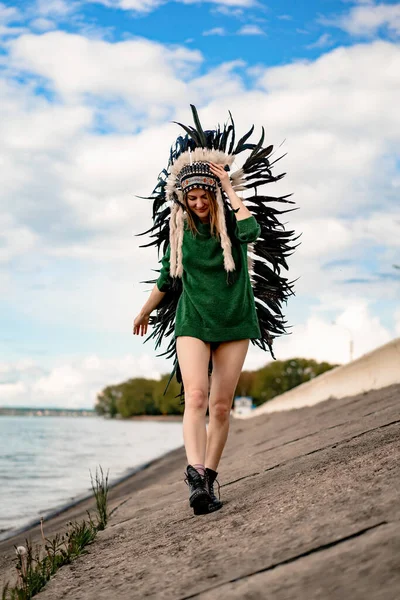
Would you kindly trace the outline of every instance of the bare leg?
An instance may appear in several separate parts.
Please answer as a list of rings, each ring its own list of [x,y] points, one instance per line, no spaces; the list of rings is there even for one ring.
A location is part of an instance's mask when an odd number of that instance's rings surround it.
[[[249,340],[239,340],[235,341],[222,343],[213,354],[213,370],[211,378],[211,388],[209,402],[209,422],[207,436],[206,459],[205,465],[216,472],[228,435],[230,414],[234,394],[248,349],[249,344]]]
[[[210,346],[199,339],[187,336],[178,336],[177,341],[177,353],[185,391],[185,407],[183,421],[183,434],[188,464],[205,464],[205,457],[207,437],[205,419],[208,402],[208,367],[210,355]]]

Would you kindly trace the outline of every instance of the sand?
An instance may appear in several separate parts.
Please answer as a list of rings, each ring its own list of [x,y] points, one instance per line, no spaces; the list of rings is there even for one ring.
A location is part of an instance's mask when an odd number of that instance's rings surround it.
[[[223,509],[212,514],[195,517],[188,505],[188,490],[182,479],[186,463],[183,449],[175,450],[114,488],[110,495],[110,507],[115,510],[105,531],[100,533],[85,555],[60,570],[37,597],[41,600],[127,600],[148,598],[181,600],[191,598],[211,599],[334,600],[399,600],[400,589],[400,385],[393,386],[338,400],[331,399],[311,407],[265,415],[244,421],[232,421],[230,436],[219,468]],[[86,508],[94,506],[91,499],[46,523],[46,535],[59,531],[68,520],[85,515]],[[0,543],[0,573],[3,579],[12,575],[13,545],[22,543],[25,535]],[[33,540],[39,535],[37,529],[29,532]]]

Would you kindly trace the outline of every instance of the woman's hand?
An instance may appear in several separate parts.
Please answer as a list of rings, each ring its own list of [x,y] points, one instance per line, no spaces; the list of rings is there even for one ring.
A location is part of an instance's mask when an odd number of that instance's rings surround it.
[[[140,334],[142,336],[146,334],[148,329],[149,318],[150,314],[142,313],[142,312],[135,318],[133,326],[133,333],[134,335],[138,335]]]
[[[225,170],[223,165],[210,162],[209,165],[210,165],[210,169],[213,174],[218,177],[224,190],[226,191],[231,187],[230,176],[229,178],[229,173]]]

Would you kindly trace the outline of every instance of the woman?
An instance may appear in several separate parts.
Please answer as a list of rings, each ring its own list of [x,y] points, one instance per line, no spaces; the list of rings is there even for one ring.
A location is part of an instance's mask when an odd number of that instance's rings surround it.
[[[233,189],[227,172],[221,164],[208,163],[210,171],[221,185],[235,212],[230,213],[227,226],[230,231],[231,252],[235,265],[236,278],[232,284],[227,280],[218,227],[218,205],[213,191],[199,188],[190,189],[183,195],[187,222],[184,230],[183,247],[183,289],[177,310],[175,330],[177,354],[185,392],[185,407],[183,421],[183,433],[188,465],[186,472],[190,491],[190,505],[196,514],[201,514],[221,508],[222,504],[213,492],[218,466],[228,435],[230,413],[234,394],[251,338],[261,337],[247,265],[247,244],[255,241],[260,233],[260,228],[253,216]],[[150,313],[159,305],[172,281],[170,274],[170,255],[171,249],[170,244],[162,262],[163,267],[159,278],[148,300],[134,322],[134,334],[147,334]],[[213,368],[209,395],[208,368],[211,356]],[[209,425],[206,431],[206,414],[209,407]]]
[[[150,198],[153,203],[153,226],[143,234],[151,234],[152,241],[148,244],[163,248],[162,269],[149,298],[134,321],[133,334],[144,336],[150,323],[155,326],[151,335],[156,341],[156,347],[173,332],[174,336],[165,354],[175,358],[174,370],[185,391],[185,407],[183,421],[184,440],[187,458],[186,480],[189,485],[189,502],[196,515],[220,509],[222,504],[214,492],[218,466],[228,435],[230,411],[235,390],[246,355],[250,340],[262,349],[269,350],[274,359],[272,344],[275,337],[286,332],[281,306],[293,292],[293,283],[280,275],[282,268],[288,269],[286,258],[295,249],[290,246],[294,232],[286,230],[277,217],[285,212],[269,206],[269,202],[294,203],[285,196],[275,198],[258,192],[259,187],[282,178],[284,174],[273,176],[270,160],[273,146],[263,147],[264,129],[258,143],[249,142],[254,126],[237,141],[233,119],[222,128],[204,131],[195,107],[191,105],[195,127],[181,125],[186,132],[185,137],[179,136],[170,151],[168,166],[159,174],[157,184]],[[242,167],[229,175],[228,171],[241,152],[250,152]],[[249,190],[250,211],[235,192]],[[207,430],[205,422],[207,406],[209,410],[209,424]],[[210,360],[212,366],[211,387],[208,379]],[[157,307],[157,318],[149,317]]]

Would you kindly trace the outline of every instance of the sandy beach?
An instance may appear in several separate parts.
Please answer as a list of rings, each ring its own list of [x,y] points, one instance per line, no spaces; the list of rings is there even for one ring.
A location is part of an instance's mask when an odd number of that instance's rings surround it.
[[[110,493],[110,508],[114,510],[108,526],[88,549],[88,553],[61,569],[38,596],[42,600],[176,599],[253,598],[324,600],[350,598],[354,600],[397,600],[400,592],[400,503],[400,384],[350,397],[328,400],[312,407],[263,415],[253,419],[232,422],[230,436],[220,467],[222,511],[195,518],[188,506],[187,488],[184,482],[185,455],[182,447],[153,462],[150,466],[113,487]],[[94,509],[90,498],[48,521],[44,526],[47,537],[60,532],[68,520],[84,518],[87,509]],[[25,533],[0,543],[0,572],[2,581],[14,579],[14,546],[24,542]],[[40,539],[39,528],[28,531],[32,540]]]

